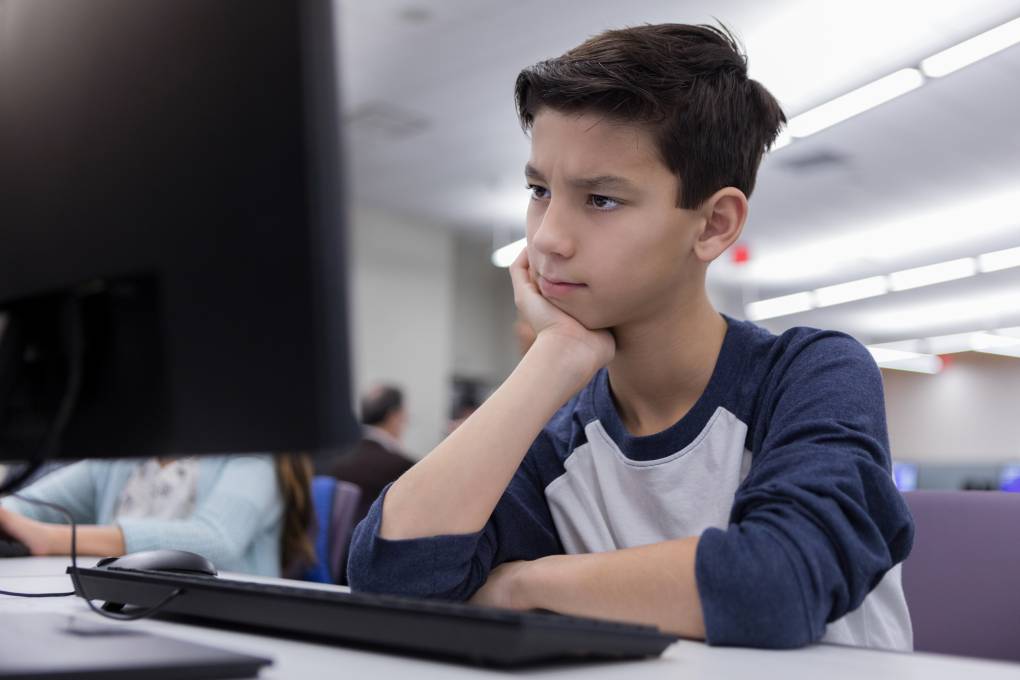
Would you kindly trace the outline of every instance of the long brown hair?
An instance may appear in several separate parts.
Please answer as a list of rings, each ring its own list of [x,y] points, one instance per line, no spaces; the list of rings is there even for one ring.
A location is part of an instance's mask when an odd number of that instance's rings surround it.
[[[313,544],[309,536],[309,531],[315,521],[311,495],[311,485],[314,472],[310,457],[306,454],[294,453],[281,453],[274,458],[278,482],[284,505],[284,517],[281,538],[281,566],[285,574],[292,572],[297,565],[313,565],[317,560]]]

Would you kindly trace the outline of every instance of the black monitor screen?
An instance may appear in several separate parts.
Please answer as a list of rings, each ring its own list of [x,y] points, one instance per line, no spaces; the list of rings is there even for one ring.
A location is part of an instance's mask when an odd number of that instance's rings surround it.
[[[43,451],[62,457],[174,455],[213,452],[309,450],[339,446],[356,432],[349,402],[343,200],[333,17],[329,0],[0,0],[0,460],[25,460]]]

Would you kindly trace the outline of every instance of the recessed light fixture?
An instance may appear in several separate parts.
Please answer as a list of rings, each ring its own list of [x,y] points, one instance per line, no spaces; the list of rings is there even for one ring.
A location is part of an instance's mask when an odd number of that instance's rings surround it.
[[[758,320],[797,313],[810,310],[814,306],[812,293],[808,292],[801,292],[750,303],[746,307],[746,312],[749,319]]]
[[[947,75],[1020,42],[1020,18],[1017,18],[938,53],[921,62],[921,69],[926,77],[935,78]]]
[[[978,267],[981,272],[990,272],[1020,266],[1020,247],[1017,247],[984,254],[978,257]]]
[[[1020,266],[1020,257],[1015,256],[1014,251],[1020,251],[1020,247],[986,254],[981,256],[964,258],[893,272],[887,275],[881,275],[773,298],[769,298],[750,303],[744,308],[748,318],[756,321],[883,295],[890,292],[898,292],[974,276],[979,272],[994,271]]]
[[[789,121],[788,129],[792,138],[802,138],[816,133],[902,95],[923,85],[924,77],[918,69],[907,68],[893,73],[796,116]]]
[[[901,291],[969,277],[977,273],[977,263],[975,258],[961,258],[955,260],[894,272],[889,275],[889,288],[894,291]]]
[[[1020,17],[944,50],[923,60],[918,68],[904,68],[811,109],[791,118],[786,129],[770,150],[775,151],[787,146],[796,138],[803,138],[832,126],[922,86],[927,78],[937,78],[951,73],[1020,42]]]
[[[975,331],[871,345],[867,348],[880,367],[901,370],[937,373],[933,359],[938,359],[939,355],[966,352],[974,352],[1020,358],[1020,326],[987,331]]]
[[[840,284],[819,288],[814,291],[816,307],[824,307],[877,296],[887,293],[889,288],[887,277],[883,276],[875,276],[867,278]]]
[[[943,360],[938,356],[898,350],[877,346],[868,346],[868,350],[879,366],[883,368],[930,374],[937,374],[943,369]]]

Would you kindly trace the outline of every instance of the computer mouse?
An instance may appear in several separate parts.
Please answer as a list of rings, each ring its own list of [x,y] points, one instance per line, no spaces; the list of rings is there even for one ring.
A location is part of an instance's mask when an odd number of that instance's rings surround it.
[[[159,549],[137,552],[118,557],[110,557],[99,560],[96,566],[111,569],[136,570],[147,570],[186,574],[198,574],[216,576],[217,572],[213,564],[206,558],[198,554],[188,551],[172,549]]]

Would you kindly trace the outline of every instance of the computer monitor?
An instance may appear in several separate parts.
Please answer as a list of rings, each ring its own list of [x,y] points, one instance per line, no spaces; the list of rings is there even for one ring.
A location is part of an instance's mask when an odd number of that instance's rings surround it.
[[[1009,463],[1002,466],[1000,474],[999,485],[1001,490],[1012,492],[1020,492],[1020,463]]]
[[[195,453],[318,450],[341,446],[358,432],[350,404],[344,233],[345,221],[334,16],[329,0],[0,0],[0,461],[31,460],[43,453],[62,458],[183,455]]]
[[[916,463],[900,462],[893,462],[892,467],[894,482],[896,486],[901,492],[908,491],[913,491],[917,489],[918,473],[918,467]]]

